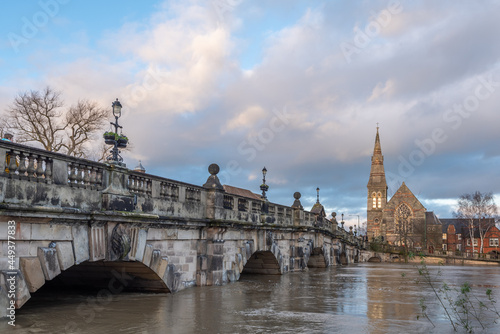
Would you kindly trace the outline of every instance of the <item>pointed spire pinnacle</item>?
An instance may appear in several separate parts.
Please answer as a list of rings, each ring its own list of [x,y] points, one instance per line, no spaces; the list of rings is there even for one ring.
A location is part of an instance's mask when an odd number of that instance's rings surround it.
[[[320,188],[319,187],[315,190],[317,190],[317,203],[319,204],[320,203],[319,200],[319,192]]]
[[[368,187],[375,186],[386,187],[386,183],[385,174],[383,163],[383,157],[381,147],[379,132],[379,127],[377,122],[376,135],[373,154],[371,158],[372,162]]]
[[[380,141],[379,132],[379,127],[377,122],[377,129],[375,141],[374,150],[374,156],[378,154],[382,154]]]

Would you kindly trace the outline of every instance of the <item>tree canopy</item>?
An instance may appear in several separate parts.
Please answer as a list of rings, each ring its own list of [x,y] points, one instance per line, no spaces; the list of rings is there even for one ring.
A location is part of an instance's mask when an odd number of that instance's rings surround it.
[[[455,215],[457,218],[462,220],[468,229],[470,238],[472,241],[474,239],[475,231],[477,231],[481,240],[480,254],[483,250],[483,242],[485,233],[494,225],[494,218],[496,218],[497,212],[497,207],[492,193],[483,193],[476,191],[477,192],[461,195],[458,200],[458,209]],[[472,242],[473,252],[474,250],[474,243]]]
[[[12,103],[7,109],[3,119],[4,125],[2,130],[14,132],[16,142],[23,143],[36,142],[41,144],[44,149],[55,152],[59,152],[78,157],[88,157],[89,151],[89,144],[94,138],[97,131],[103,128],[107,114],[106,110],[93,101],[87,100],[80,100],[69,107],[65,107],[61,93],[47,86],[41,91],[30,91],[18,94]]]

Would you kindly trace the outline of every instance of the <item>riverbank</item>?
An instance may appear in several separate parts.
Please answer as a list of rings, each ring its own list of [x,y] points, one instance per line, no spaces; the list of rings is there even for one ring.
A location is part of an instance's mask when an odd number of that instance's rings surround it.
[[[475,265],[496,266],[500,266],[500,260],[484,259],[473,259],[460,257],[446,256],[432,255],[434,256],[425,256],[425,264],[438,264],[461,265]],[[422,259],[418,256],[408,260],[409,263],[420,263]],[[404,258],[400,258],[397,262],[404,262]]]

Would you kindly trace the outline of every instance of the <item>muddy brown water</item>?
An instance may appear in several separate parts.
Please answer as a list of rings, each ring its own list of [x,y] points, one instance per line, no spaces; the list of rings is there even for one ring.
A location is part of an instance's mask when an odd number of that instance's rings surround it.
[[[188,334],[233,333],[454,333],[436,300],[429,285],[415,281],[419,276],[414,265],[377,263],[368,263],[311,270],[283,275],[242,275],[239,281],[222,286],[188,288],[175,294],[123,293],[116,295],[60,290],[39,290],[16,315],[16,327],[10,327],[5,320],[0,322],[0,333],[184,333]],[[500,305],[500,268],[476,266],[431,266],[435,286],[440,287],[443,280],[453,289],[467,281],[482,300],[486,289],[491,288]],[[426,319],[416,319],[420,312],[419,300],[425,297],[428,313],[435,327]],[[477,330],[482,333],[500,333],[500,324],[492,324],[488,317],[489,328]],[[436,275],[439,269],[441,276]]]

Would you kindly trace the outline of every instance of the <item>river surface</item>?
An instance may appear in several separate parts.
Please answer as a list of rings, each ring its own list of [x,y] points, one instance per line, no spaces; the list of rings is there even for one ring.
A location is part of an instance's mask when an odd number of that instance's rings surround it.
[[[189,288],[175,294],[124,293],[111,296],[97,293],[38,291],[16,315],[16,327],[11,327],[4,321],[0,321],[0,333],[184,333],[188,334],[235,333],[453,333],[453,329],[433,294],[429,284],[417,283],[418,273],[414,265],[375,263],[367,263],[290,273],[281,276],[257,275],[242,275],[239,281],[222,286],[200,287]],[[500,268],[481,266],[446,266],[442,267],[430,267],[434,283],[439,287],[439,281],[446,281],[451,288],[459,288],[462,283],[469,282],[473,291],[481,292],[481,299],[487,287],[493,290],[496,300],[500,300]],[[417,319],[420,309],[419,300],[426,296],[427,312],[435,327],[424,318]],[[486,319],[490,326],[485,330],[475,327],[479,333],[500,333],[500,324],[491,324],[491,319]],[[438,269],[442,271],[442,276],[437,276]]]

